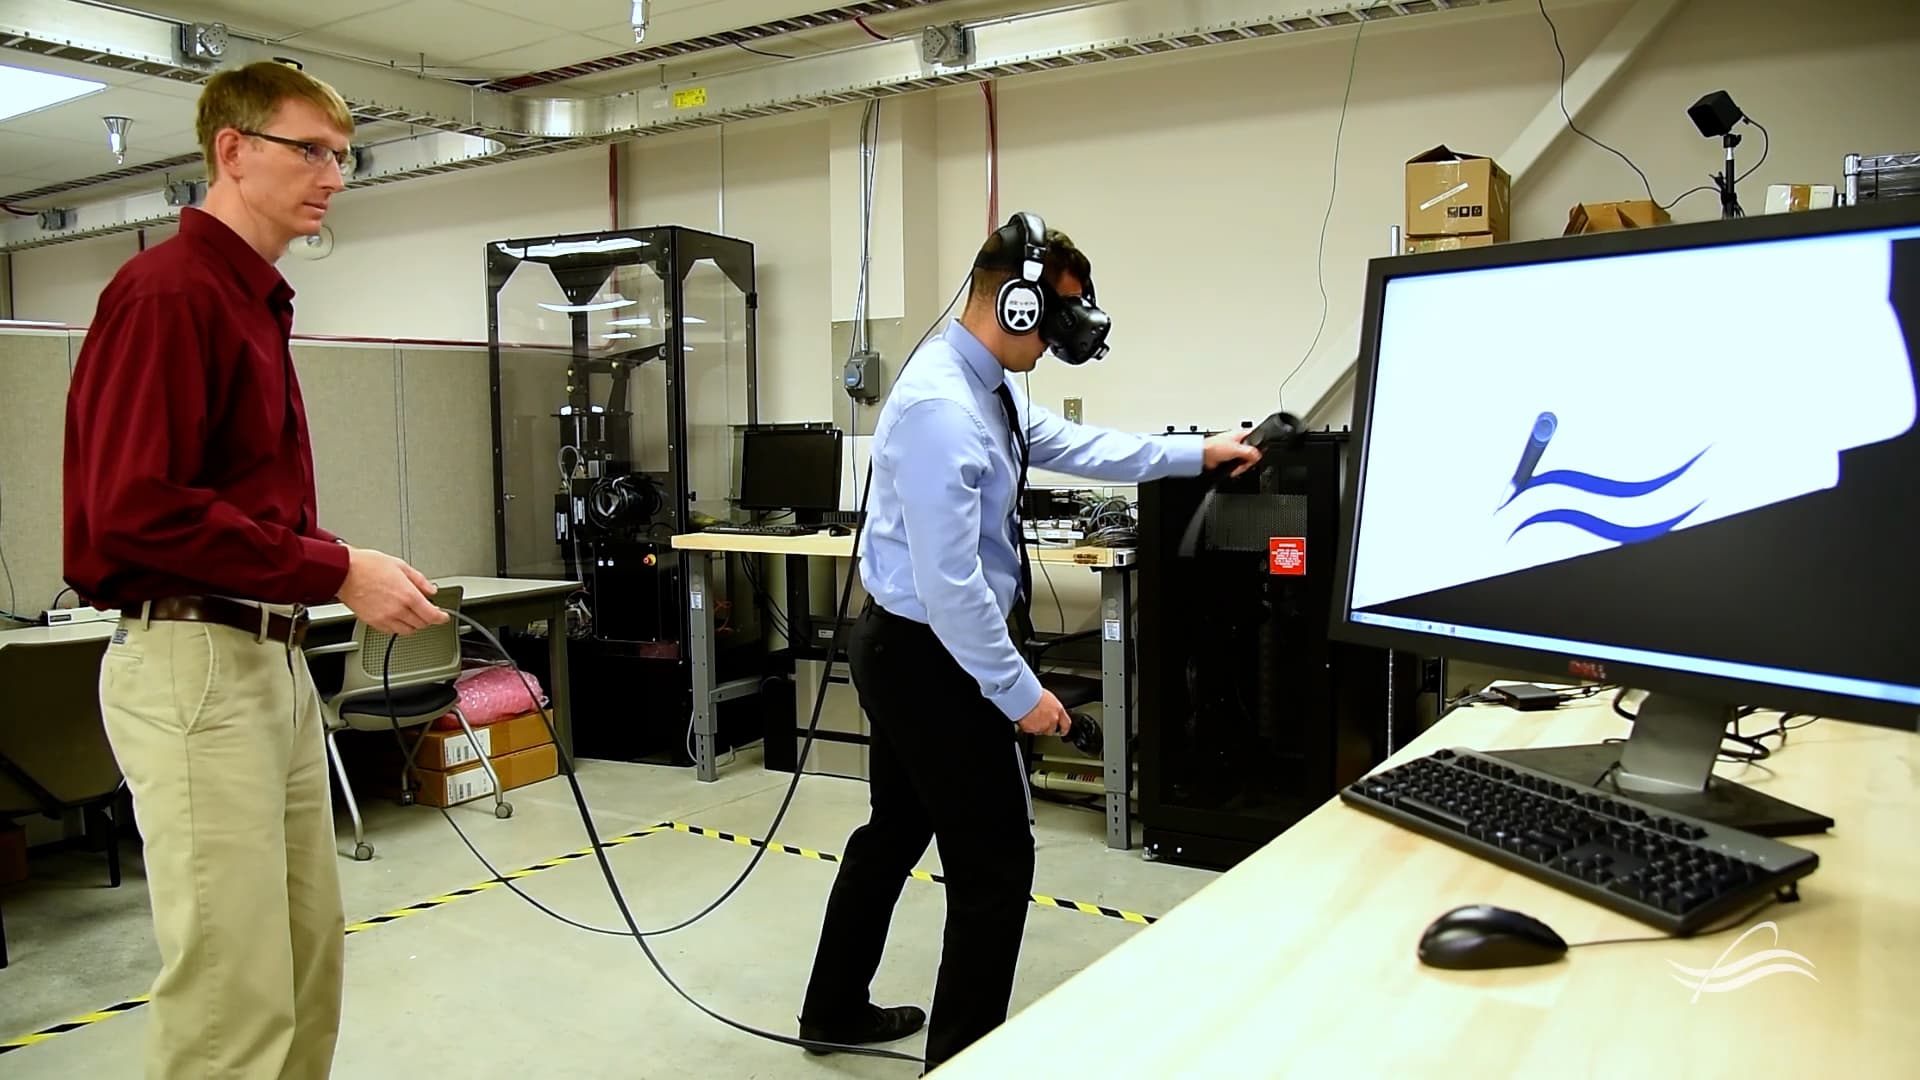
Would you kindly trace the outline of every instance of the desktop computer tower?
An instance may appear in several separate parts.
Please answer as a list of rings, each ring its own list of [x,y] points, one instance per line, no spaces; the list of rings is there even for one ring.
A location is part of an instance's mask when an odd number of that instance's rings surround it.
[[[1314,432],[1292,449],[1269,448],[1260,466],[1207,497],[1217,477],[1167,479],[1141,485],[1139,508],[1139,807],[1148,858],[1223,869],[1238,862],[1360,777],[1416,734],[1416,707],[1425,665],[1420,658],[1329,640],[1328,630],[1349,434]]]

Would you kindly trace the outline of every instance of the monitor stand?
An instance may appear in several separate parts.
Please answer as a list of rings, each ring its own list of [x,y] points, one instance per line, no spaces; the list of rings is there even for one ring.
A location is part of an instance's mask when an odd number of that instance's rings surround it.
[[[1641,704],[1629,738],[1624,742],[1492,751],[1492,756],[1562,778],[1570,783],[1615,791],[1634,800],[1686,816],[1773,838],[1824,832],[1835,823],[1830,817],[1783,801],[1736,782],[1711,775],[1723,738],[1736,716],[1735,706],[1653,694]]]

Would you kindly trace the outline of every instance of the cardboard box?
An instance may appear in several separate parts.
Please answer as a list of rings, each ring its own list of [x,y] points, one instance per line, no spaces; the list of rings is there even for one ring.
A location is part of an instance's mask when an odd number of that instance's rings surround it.
[[[1577,204],[1570,212],[1568,224],[1563,235],[1572,235],[1670,224],[1671,219],[1667,212],[1649,200],[1631,200],[1614,202]]]
[[[1494,242],[1504,242],[1510,237],[1511,180],[1499,165],[1485,156],[1459,154],[1442,144],[1409,160],[1406,166],[1406,234],[1416,237],[1488,233]]]
[[[1446,251],[1491,246],[1495,241],[1491,234],[1482,233],[1454,236],[1430,237],[1416,237],[1408,238],[1405,243],[1405,254],[1417,254],[1438,251]]]
[[[1832,208],[1836,201],[1836,190],[1833,185],[1775,184],[1768,187],[1765,212],[1770,214]]]
[[[415,759],[420,768],[446,771],[477,760],[479,756],[498,757],[552,742],[545,719],[536,712],[473,728],[481,753],[477,756],[464,731],[456,727],[450,730],[432,729],[424,735]]]
[[[439,807],[447,807],[492,796],[493,788],[485,769],[476,761],[450,771],[416,770],[417,787],[415,797],[418,804]],[[557,748],[549,742],[540,746],[492,758],[490,763],[506,791],[558,776]]]

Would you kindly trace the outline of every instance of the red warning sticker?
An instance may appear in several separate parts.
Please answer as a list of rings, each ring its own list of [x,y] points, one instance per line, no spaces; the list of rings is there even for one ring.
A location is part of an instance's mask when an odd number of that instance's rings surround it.
[[[1270,555],[1269,570],[1272,575],[1305,576],[1306,541],[1304,537],[1271,537],[1270,542]]]

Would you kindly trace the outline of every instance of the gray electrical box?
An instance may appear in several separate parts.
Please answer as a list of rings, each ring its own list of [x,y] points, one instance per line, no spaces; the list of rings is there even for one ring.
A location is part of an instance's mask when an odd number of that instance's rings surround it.
[[[923,61],[929,64],[952,67],[970,64],[974,58],[974,39],[971,29],[960,23],[928,26],[922,32],[920,45]]]

